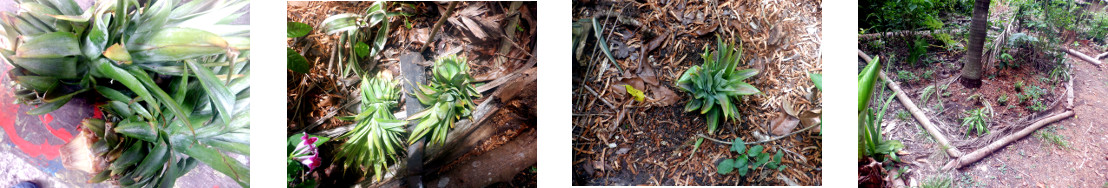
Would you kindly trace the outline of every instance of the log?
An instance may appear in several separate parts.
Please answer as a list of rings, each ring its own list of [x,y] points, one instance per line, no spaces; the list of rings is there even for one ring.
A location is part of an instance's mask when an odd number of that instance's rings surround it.
[[[954,33],[961,32],[963,29],[950,29],[948,30],[939,30],[917,31],[892,31],[888,32],[876,33],[863,34],[859,36],[859,39],[868,40],[875,38],[881,38],[899,36],[914,36],[919,35],[930,36],[931,34],[942,33]]]
[[[492,150],[471,158],[467,161],[458,164],[458,167],[442,173],[430,175],[428,179],[422,183],[430,187],[485,187],[493,183],[511,181],[514,176],[528,167],[534,166],[537,161],[537,136],[535,131],[530,131],[516,137],[511,141]],[[378,184],[370,184],[366,181],[359,185],[362,187],[387,187],[391,188],[400,187],[404,187],[399,180],[391,179]]]
[[[945,171],[953,169],[957,169],[973,163],[979,160],[1010,143],[1020,139],[1028,135],[1047,124],[1075,115],[1073,111],[1066,111],[1064,112],[1036,122],[1029,126],[1013,134],[1003,137],[984,147],[949,162],[941,169]]]
[[[957,158],[963,155],[956,147],[953,147],[943,134],[939,130],[929,119],[911,100],[900,87],[897,83],[888,78],[882,71],[879,76],[891,89],[895,91],[896,95],[899,100],[920,123],[931,136],[945,149],[949,156]],[[862,51],[858,51],[858,55],[867,62],[873,61],[872,59]]]
[[[1102,63],[1098,60],[1084,54],[1080,52],[1075,51],[1071,49],[1065,48],[1063,48],[1063,50],[1071,55],[1079,57],[1081,59],[1091,63],[1095,65],[1099,68],[1099,66],[1100,68]]]

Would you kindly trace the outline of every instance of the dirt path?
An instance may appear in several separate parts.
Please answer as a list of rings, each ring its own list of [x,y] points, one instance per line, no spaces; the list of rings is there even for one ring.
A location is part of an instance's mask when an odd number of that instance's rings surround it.
[[[1108,102],[1102,97],[1108,95],[1108,72],[1099,69],[1087,62],[1076,60],[1076,57],[1070,56],[1075,91],[1075,116],[1049,125],[1024,138],[1017,141],[973,164],[952,172],[938,171],[943,165],[951,160],[940,148],[919,126],[914,119],[897,119],[896,113],[904,108],[898,103],[894,103],[887,115],[885,127],[889,133],[888,138],[900,140],[907,146],[902,153],[903,163],[896,165],[906,174],[905,185],[911,187],[948,181],[955,187],[1099,187],[1108,185],[1108,127],[1102,126],[1108,111]],[[959,134],[949,134],[948,138],[961,139]],[[960,126],[943,120],[943,126]],[[1093,50],[1080,50],[1089,55]],[[963,148],[962,152],[973,152],[968,148]],[[930,113],[930,117],[940,117]],[[1056,136],[1059,140],[1049,139]]]
[[[1108,185],[1108,127],[1103,126],[1108,114],[1108,103],[1103,96],[1108,96],[1108,73],[1087,62],[1076,60],[1075,56],[1069,56],[1069,62],[1073,65],[1075,116],[1049,125],[1030,136],[1014,143],[973,165],[963,168],[961,172],[984,185],[1002,187],[1021,187],[1036,186],[1059,187],[1098,187]],[[1042,135],[1048,135],[1052,132],[1062,137],[1069,146],[1064,148],[1047,139],[1043,139]],[[1088,54],[1091,50],[1080,50]],[[956,180],[964,179],[959,176]]]

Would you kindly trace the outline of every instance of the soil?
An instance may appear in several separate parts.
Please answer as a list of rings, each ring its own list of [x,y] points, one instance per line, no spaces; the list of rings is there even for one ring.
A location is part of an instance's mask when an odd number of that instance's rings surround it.
[[[937,182],[942,179],[948,180],[956,187],[1099,187],[1108,185],[1108,128],[1101,126],[1108,111],[1103,97],[1108,93],[1108,74],[1101,68],[1070,55],[1066,55],[1065,65],[1073,80],[1075,116],[1052,123],[970,165],[949,172],[939,170],[951,159],[908,112],[899,102],[893,102],[886,113],[882,129],[886,139],[900,140],[906,147],[899,153],[902,162],[892,166],[884,165],[886,179],[898,180],[884,186],[905,186],[914,187]],[[1024,63],[1015,68],[996,68],[987,73],[980,88],[969,90],[954,80],[960,71],[964,50],[950,51],[930,47],[920,65],[912,65],[901,60],[886,61],[887,56],[908,57],[907,47],[890,45],[878,51],[871,41],[860,41],[859,48],[871,55],[879,55],[886,66],[885,74],[900,83],[904,90],[938,127],[949,140],[964,153],[969,153],[1003,136],[1013,133],[1041,118],[1064,111],[1066,79],[1052,77],[1053,61],[1029,54],[1042,53],[1029,49],[1018,49],[1015,61]],[[985,103],[968,98],[973,95],[978,95],[992,106],[994,112],[989,123],[990,134],[982,136],[967,135],[961,123],[964,111],[984,107]],[[1024,89],[1034,86],[1044,89],[1041,101],[1048,109],[1041,111],[1028,109],[1032,103],[1019,101],[1014,96],[1025,91],[1014,86],[1021,81]],[[949,84],[941,98],[942,105],[932,97],[928,103],[921,103],[920,96],[925,87]],[[1087,54],[1101,54],[1105,45],[1082,40],[1083,46],[1065,46]],[[896,74],[901,71],[910,72],[918,76],[932,70],[934,78],[918,79],[900,79]],[[887,44],[900,43],[908,44],[908,39],[885,38]],[[892,93],[885,88],[878,96],[883,100]],[[997,101],[1004,94],[1009,96],[1006,105]],[[860,169],[869,169],[864,162],[860,162]],[[1054,135],[1061,141],[1054,141]]]
[[[362,64],[378,63],[372,72],[389,71],[398,78],[402,76],[400,72],[400,55],[409,52],[417,52],[428,58],[454,53],[467,57],[471,75],[480,83],[488,82],[529,67],[523,67],[534,52],[536,38],[535,3],[523,3],[519,10],[519,20],[515,38],[509,38],[519,46],[508,49],[508,53],[498,53],[504,33],[489,33],[490,38],[480,39],[465,27],[446,22],[427,49],[419,52],[419,47],[425,43],[433,26],[447,7],[446,3],[426,2],[389,2],[388,12],[401,11],[412,13],[409,17],[398,16],[392,17],[387,41],[383,51],[374,59],[363,61]],[[338,73],[339,67],[329,68],[332,56],[331,52],[338,40],[338,35],[327,35],[316,28],[307,36],[296,39],[288,39],[288,45],[304,55],[313,66],[309,74],[287,72],[288,99],[287,130],[289,135],[305,132],[314,134],[339,129],[350,124],[333,118],[353,115],[359,93],[357,76],[342,77]],[[513,89],[519,96],[509,99],[500,99],[500,109],[491,113],[492,117],[481,126],[495,126],[493,134],[481,142],[462,157],[446,164],[423,167],[434,171],[425,172],[424,179],[428,180],[436,173],[458,168],[453,164],[463,162],[488,151],[493,150],[527,132],[536,130],[536,83],[514,85],[507,84],[483,93],[483,97],[474,101],[481,103],[497,90],[511,86],[523,89]],[[362,169],[346,169],[341,162],[336,163],[332,157],[343,140],[337,140],[320,146],[322,166],[308,176],[326,187],[347,187],[357,184],[372,185],[363,174]],[[290,2],[286,20],[304,23],[317,27],[328,15],[363,12],[373,2]],[[487,2],[464,2],[459,4],[451,20],[465,14],[480,24],[491,23],[507,25],[506,15],[510,2],[493,3]],[[521,170],[510,182],[502,182],[499,186],[536,186],[536,171]],[[409,101],[402,101],[398,111],[405,111],[403,104]]]
[[[678,1],[613,2],[601,1],[574,2],[574,21],[592,17],[605,28],[602,33],[614,33],[607,40],[613,49],[630,48],[628,55],[613,60],[625,71],[618,71],[615,65],[603,66],[608,63],[602,52],[594,51],[596,40],[590,31],[583,54],[578,54],[573,71],[573,185],[821,185],[822,140],[817,131],[804,132],[762,145],[773,150],[789,150],[782,162],[788,167],[781,171],[758,169],[743,177],[734,173],[723,175],[716,173],[716,166],[722,159],[735,157],[735,153],[727,150],[730,146],[706,140],[693,152],[697,133],[728,141],[739,138],[747,142],[756,141],[768,134],[772,119],[783,113],[783,105],[802,111],[821,109],[820,96],[806,73],[821,71],[821,59],[819,55],[821,20],[820,2],[800,1],[768,5],[751,2],[722,2],[718,4]],[[748,96],[737,102],[741,113],[735,121],[722,121],[715,133],[709,135],[703,115],[682,110],[690,97],[672,84],[690,66],[702,64],[701,54],[705,47],[716,48],[716,35],[735,41],[745,49],[738,69],[759,69],[761,73],[746,80],[764,93]],[[642,102],[633,101],[616,83],[628,81],[641,83],[647,99]],[[656,50],[644,50],[660,37],[661,42]],[[650,83],[650,78],[657,79],[657,84]],[[726,23],[715,28],[714,23]]]

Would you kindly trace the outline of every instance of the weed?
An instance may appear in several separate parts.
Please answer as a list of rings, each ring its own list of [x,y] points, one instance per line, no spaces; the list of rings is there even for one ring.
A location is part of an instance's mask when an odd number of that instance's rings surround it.
[[[901,110],[897,112],[896,115],[897,118],[903,121],[908,120],[910,114],[906,111]]]
[[[1024,85],[1023,81],[1017,81],[1014,85],[1014,86],[1017,92],[1018,91],[1022,91],[1022,90],[1024,86]]]
[[[933,78],[934,72],[934,70],[930,70],[930,69],[926,71],[925,71],[923,75],[922,75],[924,79],[928,79],[928,80]]]
[[[941,176],[939,177],[931,177],[924,181],[922,185],[920,186],[923,188],[948,188],[952,187],[952,182],[950,178],[948,177]]]
[[[1027,109],[1033,111],[1043,111],[1047,109],[1047,108],[1041,101],[1035,100],[1031,105],[1027,106]]]
[[[1070,148],[1070,142],[1066,141],[1065,137],[1056,133],[1057,128],[1053,127],[1048,127],[1047,129],[1041,130],[1035,136],[1040,139],[1047,143],[1052,144],[1061,149],[1066,149]]]
[[[934,93],[934,86],[929,86],[924,89],[923,90],[920,96],[921,96],[919,100],[921,105],[922,105],[926,104],[932,93]]]
[[[967,116],[963,118],[962,126],[966,126],[966,136],[969,136],[975,130],[977,135],[981,135],[989,133],[987,121],[988,121],[988,111],[986,111],[986,108],[979,108],[979,109],[967,111],[965,113]]]
[[[1008,94],[1004,94],[1000,96],[997,100],[998,104],[1005,105],[1008,101]]]
[[[916,66],[920,59],[921,58],[926,54],[926,49],[928,45],[928,43],[925,38],[919,37],[917,36],[915,40],[912,44],[909,54],[908,60],[907,60],[911,65]]]
[[[913,81],[918,80],[918,77],[913,73],[909,71],[905,71],[901,70],[902,71],[898,71],[897,75],[900,80],[905,81]]]
[[[779,151],[772,155],[768,153],[763,152],[764,147],[760,145],[754,145],[748,149],[743,141],[737,138],[736,138],[729,149],[733,152],[737,152],[739,154],[738,158],[732,159],[723,159],[717,166],[717,173],[722,174],[727,174],[737,169],[740,176],[745,176],[749,171],[763,167],[779,171],[784,169],[785,165],[780,165],[784,152]]]

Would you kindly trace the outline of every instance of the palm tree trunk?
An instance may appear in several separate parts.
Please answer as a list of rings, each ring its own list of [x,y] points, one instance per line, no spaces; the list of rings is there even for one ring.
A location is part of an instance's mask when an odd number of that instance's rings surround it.
[[[962,84],[968,88],[976,88],[980,86],[982,74],[982,55],[985,39],[987,32],[987,28],[990,0],[975,0],[971,24],[970,38],[967,58],[961,71]]]

